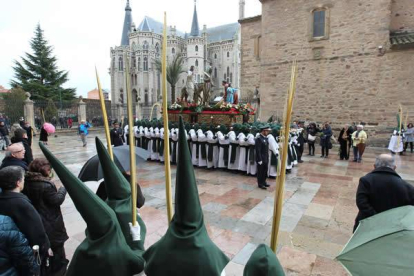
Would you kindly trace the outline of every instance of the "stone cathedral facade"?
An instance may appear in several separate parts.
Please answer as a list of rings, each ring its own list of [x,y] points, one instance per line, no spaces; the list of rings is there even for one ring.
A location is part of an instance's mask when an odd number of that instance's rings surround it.
[[[130,61],[130,70],[134,104],[134,113],[139,118],[149,117],[151,106],[160,100],[162,85],[161,75],[156,66],[156,60],[161,58],[162,48],[162,42],[163,24],[151,18],[146,16],[137,27],[133,21],[132,16],[132,10],[127,0],[121,41],[121,45],[110,49],[111,62],[110,66],[111,88],[112,116],[118,118],[126,115],[126,103],[125,62],[124,57],[125,53]],[[210,67],[213,71],[212,75],[214,82],[214,97],[222,93],[221,81],[226,80],[232,83],[233,88],[240,88],[240,26],[237,22],[210,28],[205,25],[201,28],[199,26],[197,8],[195,4],[190,33],[177,30],[175,26],[168,27],[167,34],[167,61],[171,61],[174,55],[182,54],[184,58],[184,70],[188,71],[191,66],[195,66],[195,74],[194,81],[202,84],[205,71]],[[180,96],[181,90],[185,85],[186,73],[182,73],[176,87],[176,97]],[[245,1],[240,0],[239,9],[239,17],[243,18]],[[169,97],[167,101],[171,101],[171,89],[168,83]]]

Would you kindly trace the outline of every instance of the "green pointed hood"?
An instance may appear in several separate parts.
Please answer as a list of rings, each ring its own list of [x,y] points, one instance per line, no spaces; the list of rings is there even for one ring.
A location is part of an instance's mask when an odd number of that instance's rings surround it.
[[[66,276],[78,276],[101,275],[105,276],[118,275],[132,275],[140,273],[144,267],[144,261],[141,256],[136,255],[127,244],[124,237],[114,211],[96,195],[82,182],[67,169],[44,145],[39,143],[41,149],[65,187],[74,203],[76,208],[83,218],[87,225],[87,236],[77,248],[71,261]]]
[[[108,198],[107,203],[115,212],[125,238],[129,246],[134,250],[144,250],[144,245],[146,233],[146,227],[141,217],[137,213],[137,221],[141,228],[141,241],[133,241],[130,233],[129,222],[132,222],[132,211],[131,188],[130,184],[115,164],[111,159],[105,147],[99,138],[96,136],[96,147],[104,177],[104,183]]]
[[[179,151],[176,178],[175,207],[175,214],[165,235],[145,252],[144,257],[147,262],[145,270],[146,275],[150,276],[167,275],[171,276],[192,275],[204,275],[219,276],[229,261],[222,251],[213,243],[209,237],[205,227],[193,167],[191,161],[191,156],[188,147],[182,118],[180,116],[179,131]]]
[[[285,274],[283,268],[280,264],[276,256],[268,245],[260,244],[257,248],[253,253],[247,263],[244,270],[243,276],[284,276]]]

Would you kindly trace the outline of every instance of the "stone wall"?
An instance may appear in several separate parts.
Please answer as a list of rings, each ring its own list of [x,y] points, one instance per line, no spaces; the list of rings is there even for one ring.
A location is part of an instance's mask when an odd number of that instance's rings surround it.
[[[414,29],[414,2],[411,0],[392,0],[391,26],[390,28],[393,32],[394,31],[400,30],[399,31],[409,30],[413,31]]]
[[[396,115],[399,103],[403,104],[405,110],[414,110],[414,102],[412,95],[414,68],[414,49],[402,51],[393,51],[387,48],[391,23],[391,0],[383,0],[313,1],[285,0],[277,1],[263,1],[261,24],[262,48],[260,61],[253,59],[254,40],[258,33],[260,22],[242,21],[242,87],[254,87],[254,83],[260,83],[261,105],[261,119],[266,120],[272,115],[281,116],[285,103],[285,99],[290,80],[291,63],[294,59],[298,59],[299,71],[293,118],[320,122],[331,121],[335,129],[344,123],[357,122],[366,122],[374,144],[384,145],[392,129],[396,124]],[[317,41],[309,40],[312,9],[324,6],[329,12],[329,39]],[[384,54],[379,51],[378,46],[383,46],[385,50]]]
[[[261,16],[256,16],[258,17],[248,18],[241,20],[241,76],[240,85],[241,89],[245,95],[250,92],[254,91],[256,87],[260,86],[260,64],[261,66],[260,58],[257,54],[256,49],[258,40],[261,35]]]

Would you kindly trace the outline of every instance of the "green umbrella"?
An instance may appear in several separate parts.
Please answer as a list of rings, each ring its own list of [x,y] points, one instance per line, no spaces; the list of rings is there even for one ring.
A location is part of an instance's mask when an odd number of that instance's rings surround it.
[[[75,206],[87,225],[87,236],[77,248],[71,261],[66,276],[88,276],[93,275],[110,276],[115,275],[124,276],[128,276],[140,273],[144,268],[144,259],[131,250],[126,241],[115,213],[109,206],[96,195],[81,181],[66,168],[43,144],[39,143],[41,149],[53,168],[67,190]]]
[[[198,275],[219,276],[229,261],[225,255],[211,240],[208,235],[204,222],[193,166],[191,162],[191,156],[187,144],[186,134],[181,116],[180,118],[179,129],[179,147],[178,163],[176,175],[175,210],[174,216],[165,235],[145,252],[144,257],[146,261],[145,272],[147,276],[196,276]]]
[[[377,276],[386,275],[398,276],[413,275],[414,271],[414,206],[405,206],[386,211],[361,221],[357,229],[341,253],[336,259],[347,269],[350,274],[356,276],[361,275],[373,275]]]

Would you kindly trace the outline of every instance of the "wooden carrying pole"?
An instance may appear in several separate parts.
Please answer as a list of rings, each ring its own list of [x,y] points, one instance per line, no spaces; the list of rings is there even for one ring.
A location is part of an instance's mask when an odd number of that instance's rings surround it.
[[[170,158],[169,151],[170,153],[169,144],[169,132],[168,115],[167,104],[168,100],[167,93],[167,35],[167,16],[164,12],[164,28],[163,32],[162,63],[162,86],[163,100],[162,104],[163,110],[164,136],[164,152],[165,176],[166,194],[167,214],[168,220],[168,224],[172,219],[173,214],[172,207],[173,209],[172,202],[171,177]]]
[[[110,132],[108,120],[106,107],[105,102],[98,73],[96,67],[95,68],[96,76],[99,93],[99,98],[102,112],[105,130],[105,136],[106,136],[108,152],[112,161],[114,160],[113,155],[113,150],[111,144]]]
[[[128,57],[125,53],[124,56],[125,71],[126,85],[127,99],[128,119],[129,129],[128,133],[130,144],[129,142],[130,154],[130,176],[131,192],[132,206],[131,204],[132,210],[132,225],[135,226],[137,225],[137,219],[136,221],[137,211],[136,204],[137,200],[136,185],[136,162],[135,147],[135,143],[132,142],[136,140],[135,139],[133,129],[134,125],[133,114],[133,102],[131,84],[131,79],[129,69],[130,64]]]
[[[292,66],[290,86],[288,92],[286,104],[281,138],[283,143],[282,147],[280,175],[276,178],[276,184],[274,210],[271,238],[271,247],[276,254],[278,237],[283,206],[284,187],[285,183],[286,171],[286,166],[288,155],[288,146],[289,140],[290,126],[293,104],[295,93],[296,88],[297,68],[297,63],[298,62],[294,61]]]

